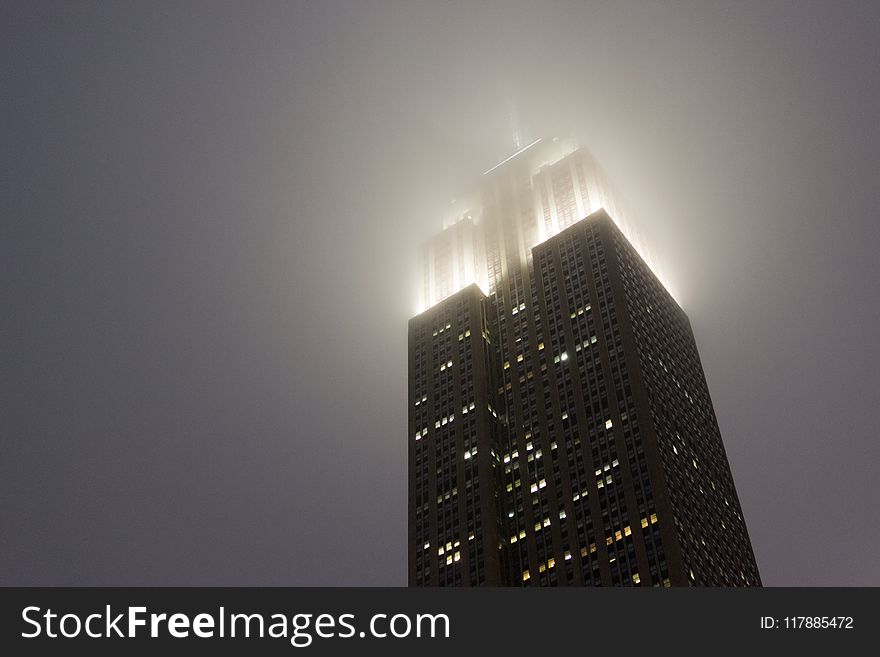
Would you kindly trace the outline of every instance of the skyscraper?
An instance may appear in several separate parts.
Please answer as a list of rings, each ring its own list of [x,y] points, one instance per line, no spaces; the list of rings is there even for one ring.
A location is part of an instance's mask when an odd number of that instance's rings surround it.
[[[485,172],[479,185],[454,203],[443,232],[424,247],[423,311],[409,322],[409,584],[418,586],[521,585],[758,586],[760,579],[688,318],[612,217],[624,219],[590,155],[564,141],[537,140]]]

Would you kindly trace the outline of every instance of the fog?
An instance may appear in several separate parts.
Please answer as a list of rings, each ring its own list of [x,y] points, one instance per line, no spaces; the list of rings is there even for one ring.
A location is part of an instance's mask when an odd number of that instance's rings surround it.
[[[769,585],[880,585],[877,473],[880,413],[877,183],[880,178],[879,4],[866,2],[486,3],[338,2],[311,3],[4,3],[0,11],[2,83],[2,220],[0,224],[0,585],[404,585],[406,580],[406,323],[415,308],[417,246],[437,229],[449,198],[510,153],[510,111],[536,136],[575,132],[606,171],[692,322],[763,581]]]

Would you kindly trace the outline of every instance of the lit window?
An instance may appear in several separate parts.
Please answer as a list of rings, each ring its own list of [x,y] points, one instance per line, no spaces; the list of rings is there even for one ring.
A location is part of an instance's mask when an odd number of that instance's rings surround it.
[[[610,429],[613,427],[613,423],[611,419],[607,419],[605,422],[605,427],[606,429]]]

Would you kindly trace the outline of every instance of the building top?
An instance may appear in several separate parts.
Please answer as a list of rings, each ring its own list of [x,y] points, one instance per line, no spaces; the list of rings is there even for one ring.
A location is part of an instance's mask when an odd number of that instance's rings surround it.
[[[628,226],[626,216],[605,176],[586,149],[578,148],[573,138],[536,138],[486,170],[472,188],[453,200],[443,218],[443,230],[428,241],[421,249],[422,284],[419,289],[418,311],[427,309],[465,286],[476,284],[487,294],[494,289],[507,268],[530,261],[532,248],[600,209],[604,209],[668,290],[668,285],[635,233]]]

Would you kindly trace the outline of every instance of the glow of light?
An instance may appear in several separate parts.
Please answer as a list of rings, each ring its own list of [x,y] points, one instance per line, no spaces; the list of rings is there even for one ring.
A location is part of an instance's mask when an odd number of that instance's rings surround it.
[[[501,162],[492,167],[483,173],[483,175],[487,175],[504,164],[538,143],[543,139],[539,138],[534,141],[519,150]]]
[[[587,179],[583,184],[583,202],[578,201],[577,211],[585,213],[578,221],[584,220],[597,211],[605,210],[627,241],[672,297],[678,303],[678,296],[661,270],[649,249],[645,247],[638,233],[628,223],[606,187],[606,183],[594,166],[588,163]],[[478,263],[472,250],[475,245],[468,243],[466,253],[459,254],[456,258],[464,258],[462,263],[454,262],[448,275],[452,278],[445,286],[432,285],[427,294],[421,292],[418,307],[419,314],[468,286],[476,284],[487,297],[493,285],[483,262]],[[547,226],[542,216],[536,216],[536,241],[526,245],[526,259],[531,262],[531,248],[556,236],[561,230],[555,215],[555,211],[551,211],[551,226]],[[480,222],[471,218],[480,214],[470,203],[458,207],[454,221],[444,221],[444,231],[466,218],[478,226]],[[563,160],[578,149],[567,146],[560,151],[561,143],[553,156],[534,171],[533,176],[544,166]],[[543,140],[538,138],[486,171],[483,175],[489,174]],[[538,213],[540,203],[536,198],[534,210]],[[544,156],[548,153],[538,152]],[[453,200],[454,206],[458,200]]]

